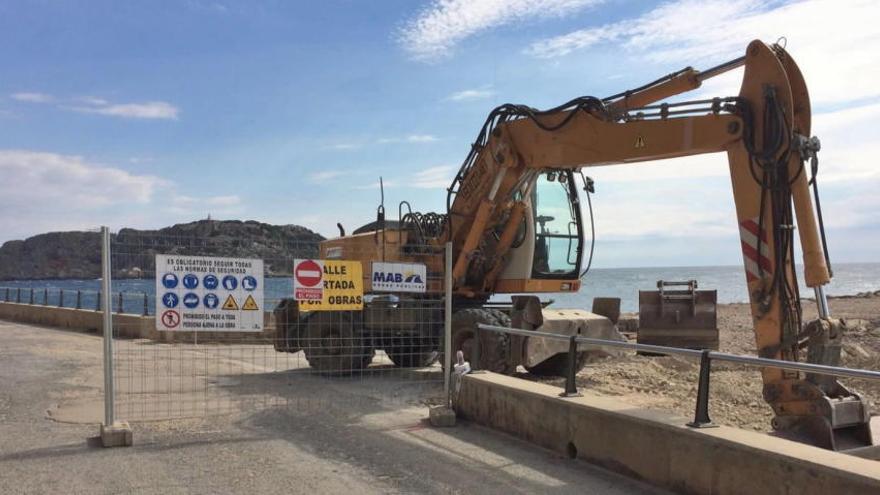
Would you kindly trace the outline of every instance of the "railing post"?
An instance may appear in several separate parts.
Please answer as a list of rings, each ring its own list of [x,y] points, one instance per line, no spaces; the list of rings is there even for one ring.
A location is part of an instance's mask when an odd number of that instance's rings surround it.
[[[21,302],[21,287],[17,288],[17,293],[16,302],[20,304]]]
[[[576,335],[569,336],[568,366],[564,392],[559,395],[562,397],[579,397],[583,395],[578,392],[576,384],[577,364],[578,363],[577,350],[578,344]]]
[[[473,352],[471,358],[471,368],[472,372],[480,371],[481,345],[481,340],[480,335],[481,331],[478,323],[474,328],[474,339]]]
[[[80,308],[81,310],[81,290],[77,290],[76,295],[76,303],[75,308],[79,310]]]
[[[48,299],[49,295],[49,291],[48,288],[45,288],[44,291],[44,306],[48,306],[49,302]]]
[[[58,307],[63,308],[64,306],[64,291],[63,289],[59,289],[59,300]]]
[[[29,304],[32,305],[34,304],[35,300],[34,293],[35,295],[35,289],[31,287],[30,292]]]
[[[123,301],[124,303],[123,297],[123,293],[121,290],[118,294],[118,302],[117,313],[121,313],[120,314],[124,312]]]
[[[102,292],[98,290],[96,297],[96,304],[95,311],[101,311],[102,306],[101,302],[102,298]]]
[[[149,308],[148,297],[147,293],[143,293],[143,316],[148,316],[149,314]]]
[[[5,300],[6,302],[10,302],[10,288],[7,287],[5,290]]]
[[[702,428],[715,427],[710,418],[709,413],[709,393],[711,366],[711,361],[710,350],[706,349],[702,351],[700,363],[699,381],[697,397],[694,420],[686,425],[695,428]]]

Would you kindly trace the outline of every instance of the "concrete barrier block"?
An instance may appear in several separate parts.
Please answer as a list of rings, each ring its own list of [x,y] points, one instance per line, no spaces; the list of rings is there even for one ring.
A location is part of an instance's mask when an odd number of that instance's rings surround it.
[[[132,430],[127,422],[117,422],[112,425],[101,425],[100,430],[100,436],[103,447],[116,447],[131,446],[133,443],[133,437]]]
[[[693,429],[686,426],[687,419],[632,406],[606,397],[585,395],[577,398],[559,398],[559,388],[491,373],[464,375],[455,410],[460,417],[506,432],[571,457],[575,457],[680,493],[743,494],[782,494],[817,495],[831,493],[880,494],[880,462],[829,451],[760,433],[731,428]]]

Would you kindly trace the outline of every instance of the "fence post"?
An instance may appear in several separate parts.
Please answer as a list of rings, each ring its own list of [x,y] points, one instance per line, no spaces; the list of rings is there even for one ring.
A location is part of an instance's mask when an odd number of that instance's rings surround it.
[[[143,316],[148,316],[149,314],[149,308],[148,297],[147,293],[143,293]]]
[[[716,427],[710,419],[708,409],[711,362],[710,350],[706,349],[702,351],[700,365],[698,390],[694,421],[687,423],[687,425],[694,428],[703,428]]]
[[[35,295],[35,289],[31,287],[30,292],[29,304],[32,305],[34,304],[35,300],[34,293]]]
[[[63,308],[64,306],[64,291],[65,290],[61,289],[59,291],[59,302],[58,307]]]
[[[80,308],[81,310],[81,290],[77,290],[76,295],[76,303],[75,308],[79,310]]]
[[[102,306],[101,302],[102,298],[102,292],[99,290],[97,293],[96,298],[96,302],[95,311],[101,311]]]
[[[123,296],[123,292],[121,290],[118,294],[118,302],[117,313],[121,313],[120,314],[124,312]]]
[[[49,291],[48,288],[45,288],[44,291],[44,306],[48,306],[49,302],[48,299],[49,295]]]
[[[17,288],[17,298],[16,302],[20,304],[21,302],[21,287]]]
[[[5,300],[6,302],[10,302],[10,288],[7,287],[5,290]]]
[[[568,367],[565,385],[565,390],[559,395],[562,397],[579,397],[583,395],[578,392],[576,384],[577,364],[577,347],[578,347],[576,334],[569,337],[568,366]]]
[[[450,383],[452,371],[452,360],[451,356],[452,350],[452,339],[451,335],[452,331],[452,257],[452,243],[448,241],[445,245],[445,266],[444,289],[445,294],[444,309],[444,392],[447,407],[452,407],[452,399],[450,389]]]
[[[103,315],[104,345],[103,354],[104,382],[104,395],[105,417],[100,430],[103,447],[128,446],[132,445],[132,432],[128,424],[116,421],[114,407],[115,394],[113,376],[113,338],[111,270],[111,254],[110,233],[108,227],[102,227],[102,275]]]

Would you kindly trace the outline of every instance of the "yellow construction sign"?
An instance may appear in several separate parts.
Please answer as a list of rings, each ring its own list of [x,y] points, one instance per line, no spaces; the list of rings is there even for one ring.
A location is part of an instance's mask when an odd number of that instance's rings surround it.
[[[239,308],[238,304],[237,303],[232,295],[229,295],[225,301],[222,307],[223,310],[238,310]]]
[[[257,310],[259,309],[256,302],[252,296],[248,295],[245,301],[242,306],[241,310]]]
[[[320,301],[299,300],[300,311],[346,311],[363,309],[363,273],[361,261],[324,260],[322,277],[323,297]]]

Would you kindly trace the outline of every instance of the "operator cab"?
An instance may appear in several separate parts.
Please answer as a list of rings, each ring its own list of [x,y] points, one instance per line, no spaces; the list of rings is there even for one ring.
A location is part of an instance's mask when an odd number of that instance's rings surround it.
[[[580,275],[583,239],[583,233],[579,198],[574,173],[570,170],[548,170],[539,175],[531,193],[531,216],[533,228],[535,242],[531,279],[578,279]]]

